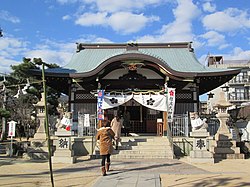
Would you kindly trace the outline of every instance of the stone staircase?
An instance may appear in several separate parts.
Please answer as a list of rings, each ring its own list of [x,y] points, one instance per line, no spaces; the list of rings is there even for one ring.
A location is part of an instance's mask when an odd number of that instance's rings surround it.
[[[134,158],[132,159],[149,158],[162,158],[173,159],[174,155],[167,137],[153,137],[146,136],[148,137],[143,137],[137,136],[139,137],[124,137],[120,138],[123,139],[119,145],[118,150],[114,150],[113,155],[112,153],[112,158],[117,159]],[[94,151],[96,152],[96,156],[99,154],[98,151]]]
[[[0,144],[0,154],[6,154],[7,150],[6,152],[6,145],[2,144]]]

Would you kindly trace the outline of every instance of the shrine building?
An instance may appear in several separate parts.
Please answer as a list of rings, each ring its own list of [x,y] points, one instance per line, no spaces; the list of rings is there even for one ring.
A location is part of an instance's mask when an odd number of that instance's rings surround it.
[[[83,43],[77,43],[77,48],[75,53],[69,63],[63,67],[51,69],[46,69],[45,74],[47,85],[69,96],[69,110],[73,112],[73,121],[77,125],[80,114],[88,114],[97,116],[97,94],[98,90],[103,90],[105,96],[103,106],[105,117],[110,120],[119,112],[122,114],[125,110],[130,113],[131,131],[138,133],[156,133],[156,127],[157,119],[161,118],[163,123],[163,130],[166,131],[168,118],[168,114],[165,105],[167,101],[164,97],[168,88],[173,88],[175,92],[174,115],[190,112],[199,112],[199,96],[212,90],[218,87],[231,79],[241,71],[234,69],[222,69],[207,67],[201,64],[197,59],[190,42],[182,42],[180,43],[128,43],[120,44],[112,43],[108,44],[100,43],[87,44]]]

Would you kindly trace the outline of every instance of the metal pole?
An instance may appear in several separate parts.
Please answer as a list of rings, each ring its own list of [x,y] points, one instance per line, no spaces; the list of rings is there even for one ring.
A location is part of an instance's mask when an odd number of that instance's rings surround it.
[[[44,97],[45,107],[44,105],[45,113],[45,126],[47,138],[48,149],[49,165],[50,171],[51,183],[52,187],[54,187],[53,173],[52,166],[51,153],[50,140],[49,127],[48,118],[47,101],[47,94],[45,78],[44,67],[44,63],[42,63],[42,73],[43,87],[44,95],[45,99]]]
[[[10,157],[14,156],[13,155],[13,136],[11,136],[11,140],[10,151]]]

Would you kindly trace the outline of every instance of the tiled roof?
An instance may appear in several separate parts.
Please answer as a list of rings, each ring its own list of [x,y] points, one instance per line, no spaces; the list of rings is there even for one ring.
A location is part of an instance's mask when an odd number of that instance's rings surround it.
[[[109,48],[87,47],[80,50],[79,52],[75,53],[69,63],[62,68],[48,69],[47,73],[48,72],[53,73],[86,73],[91,71],[95,69],[100,65],[107,60],[111,58],[119,55],[132,54],[136,54],[147,55],[155,58],[159,60],[167,67],[173,70],[178,72],[195,73],[204,73],[215,72],[228,71],[228,69],[223,69],[207,67],[201,64],[197,59],[194,53],[190,48],[186,47],[142,47],[138,46],[138,50],[126,50],[126,46],[118,46],[116,48],[114,43],[113,47]]]

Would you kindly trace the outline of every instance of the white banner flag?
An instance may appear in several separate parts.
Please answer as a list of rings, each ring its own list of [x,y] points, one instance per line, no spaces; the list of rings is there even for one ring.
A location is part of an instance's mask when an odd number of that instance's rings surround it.
[[[89,116],[91,115],[87,114],[84,114],[84,126],[86,127],[90,127],[90,117]]]
[[[175,88],[167,88],[168,98],[168,103],[167,101],[168,107],[168,122],[172,122],[173,120],[175,105]]]

